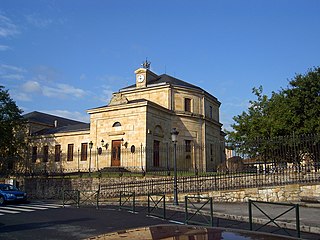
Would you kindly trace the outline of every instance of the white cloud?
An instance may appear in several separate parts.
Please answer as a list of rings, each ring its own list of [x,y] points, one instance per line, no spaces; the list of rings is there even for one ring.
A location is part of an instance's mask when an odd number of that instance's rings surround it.
[[[22,68],[10,65],[2,64],[0,64],[0,79],[7,80],[20,80],[24,79],[24,77],[23,73],[27,72]]]
[[[5,51],[11,49],[9,46],[4,45],[0,45],[0,51]]]
[[[112,95],[114,92],[110,87],[110,86],[105,85],[101,87],[103,88],[103,89],[102,93],[103,93],[101,97],[100,98],[101,101],[104,102],[109,103],[111,99]]]
[[[25,94],[27,93],[20,92],[16,93],[18,92],[13,92],[12,95],[13,99],[25,102],[30,101],[32,100],[30,96],[31,95]]]
[[[1,80],[2,79],[9,80],[20,80],[24,79],[24,76],[19,74],[9,74],[7,75],[0,75]]]
[[[21,86],[23,92],[31,93],[40,92],[42,91],[41,88],[40,84],[38,82],[34,81],[29,81],[25,83]]]
[[[62,98],[65,98],[69,96],[80,98],[86,95],[86,93],[84,90],[77,88],[74,87],[67,84],[57,84],[56,88],[45,86],[42,89],[43,95],[47,96],[48,97],[56,97],[58,96]]]
[[[20,33],[17,26],[7,17],[3,15],[0,15],[0,37],[8,37],[16,35]]]
[[[10,65],[2,64],[0,64],[0,72],[3,71],[9,71],[18,72],[23,73],[21,72],[26,72],[26,70],[22,68]]]
[[[86,122],[88,123],[90,120],[90,116],[88,114],[77,112],[79,111],[75,111],[59,110],[49,110],[47,111],[42,111],[46,113],[62,117],[79,121]]]

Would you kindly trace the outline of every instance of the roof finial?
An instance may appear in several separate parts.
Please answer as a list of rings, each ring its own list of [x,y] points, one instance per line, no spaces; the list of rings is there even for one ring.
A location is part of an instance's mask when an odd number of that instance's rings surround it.
[[[141,64],[143,68],[148,69],[150,68],[151,62],[146,59],[148,58],[146,58],[145,62],[144,62]]]

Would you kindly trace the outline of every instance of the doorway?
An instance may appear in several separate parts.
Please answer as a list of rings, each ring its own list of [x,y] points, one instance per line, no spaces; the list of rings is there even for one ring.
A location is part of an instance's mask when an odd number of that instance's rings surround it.
[[[120,166],[121,152],[121,142],[123,141],[119,140],[113,140],[112,143],[112,147],[111,162],[111,166]]]

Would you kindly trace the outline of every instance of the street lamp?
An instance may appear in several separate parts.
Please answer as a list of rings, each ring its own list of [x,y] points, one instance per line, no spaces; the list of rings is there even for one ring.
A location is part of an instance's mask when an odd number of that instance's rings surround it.
[[[178,194],[177,177],[177,164],[176,153],[176,149],[177,137],[179,133],[176,129],[177,128],[173,128],[171,132],[171,135],[172,141],[174,144],[174,205],[178,205]]]
[[[104,140],[102,138],[101,142],[101,146],[106,148],[107,151],[108,148],[109,143],[108,145],[108,143],[104,144]]]
[[[89,151],[90,149],[89,154],[89,174],[91,177],[91,151],[93,146],[93,142],[91,140],[89,143]]]

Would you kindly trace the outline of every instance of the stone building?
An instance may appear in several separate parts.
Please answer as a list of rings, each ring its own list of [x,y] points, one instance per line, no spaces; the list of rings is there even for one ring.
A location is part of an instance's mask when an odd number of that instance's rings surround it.
[[[119,167],[131,170],[138,170],[173,169],[171,131],[175,127],[179,132],[177,145],[177,163],[179,169],[188,170],[214,171],[219,164],[224,160],[224,134],[221,130],[222,125],[219,121],[219,112],[220,102],[212,95],[199,87],[165,74],[159,75],[152,72],[147,64],[135,71],[135,84],[121,89],[113,95],[108,105],[91,109],[87,111],[90,115],[90,124],[83,123],[53,116],[46,115],[47,123],[41,121],[41,116],[38,116],[37,121],[30,121],[29,162],[30,169],[34,169],[50,171],[62,171],[87,170],[92,171],[115,167]],[[27,113],[26,118],[31,120]]]

